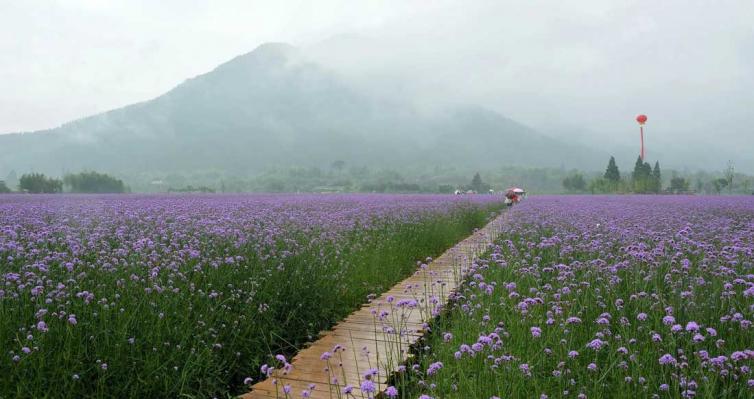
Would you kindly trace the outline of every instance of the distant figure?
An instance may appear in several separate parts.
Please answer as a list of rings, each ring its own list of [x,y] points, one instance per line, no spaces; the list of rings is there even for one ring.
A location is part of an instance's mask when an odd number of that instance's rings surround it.
[[[505,204],[510,207],[511,206],[518,202],[518,197],[514,191],[512,190],[508,190],[505,195]]]
[[[522,189],[513,187],[515,188],[510,188],[506,190],[505,197],[505,202],[507,206],[512,206],[520,201],[522,197],[526,195],[526,191]]]

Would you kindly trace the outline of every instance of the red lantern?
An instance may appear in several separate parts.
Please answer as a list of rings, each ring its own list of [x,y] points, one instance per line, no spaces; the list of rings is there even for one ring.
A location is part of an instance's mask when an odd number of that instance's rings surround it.
[[[637,122],[641,125],[645,124],[647,120],[647,116],[643,114],[641,114],[636,117]]]

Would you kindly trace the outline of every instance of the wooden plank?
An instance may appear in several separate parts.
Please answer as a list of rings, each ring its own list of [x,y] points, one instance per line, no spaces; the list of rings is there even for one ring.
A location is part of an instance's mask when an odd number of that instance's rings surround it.
[[[273,376],[252,386],[251,391],[240,397],[244,399],[299,398],[305,389],[311,399],[370,398],[374,396],[361,391],[360,386],[366,373],[375,368],[377,373],[371,377],[379,393],[387,388],[387,380],[410,355],[409,350],[424,334],[424,325],[430,321],[433,308],[439,304],[446,305],[448,299],[469,269],[475,256],[481,254],[499,233],[507,214],[503,213],[427,265],[345,318],[330,330],[321,333],[319,339],[293,357],[291,361],[292,369],[286,374],[277,369]],[[352,392],[348,395],[342,393],[346,385],[352,385]],[[324,352],[331,352],[330,362],[321,359]],[[285,385],[291,386],[291,393],[287,396],[282,392]],[[346,348],[336,353],[332,352],[337,345]],[[411,306],[406,306],[407,301],[411,301]]]

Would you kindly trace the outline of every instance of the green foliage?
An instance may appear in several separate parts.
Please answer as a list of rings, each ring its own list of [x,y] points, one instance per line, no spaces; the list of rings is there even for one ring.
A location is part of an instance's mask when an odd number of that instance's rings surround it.
[[[62,192],[63,182],[58,179],[46,177],[44,174],[39,173],[23,174],[19,180],[19,187],[21,191],[25,191],[31,193],[58,193]]]
[[[181,188],[176,189],[172,188],[168,189],[168,192],[187,193],[215,193],[215,190],[209,187],[203,186],[195,187],[189,184],[188,186]]]
[[[438,188],[437,192],[440,193],[446,194],[453,193],[455,190],[453,186],[448,184],[442,184],[438,186]]]
[[[734,166],[732,161],[729,161],[728,164],[727,168],[724,170],[723,174],[727,184],[726,183],[727,188],[728,186],[729,192],[732,192],[734,186],[733,185],[733,180],[735,175],[735,171]]]
[[[339,172],[341,172],[345,166],[345,161],[341,160],[337,160],[332,163],[331,167]]]
[[[0,179],[0,194],[6,193],[10,193],[11,191],[7,186],[4,181],[1,181]]]
[[[633,190],[633,181],[628,183],[622,179],[616,162],[614,156],[611,156],[604,174],[602,177],[591,180],[588,184],[588,191],[594,194],[603,194],[626,193]],[[639,167],[640,160],[637,160],[637,167],[641,174],[645,173],[643,161]]]
[[[721,194],[724,189],[731,194],[753,194],[752,189],[754,185],[754,176],[733,172],[729,163],[729,168],[718,173],[702,171],[698,171],[691,174],[687,173],[682,176],[690,182],[693,182],[693,189],[697,192],[703,194]]]
[[[585,184],[585,189],[594,194],[604,194],[627,193],[631,192],[640,193],[659,193],[661,190],[661,174],[658,161],[653,169],[639,157],[636,162],[634,170],[630,180],[621,179],[621,175],[616,162],[615,158],[611,156],[605,172],[602,177],[595,178]],[[563,181],[564,187],[570,191],[584,191],[574,187],[574,183],[579,188],[581,183],[578,179],[573,177]]]
[[[614,156],[611,156],[605,173],[603,178],[613,182],[620,182],[620,173],[615,160]]]
[[[649,163],[645,162],[638,156],[632,176],[633,191],[637,193],[656,193],[660,191],[660,183],[659,176],[656,180],[653,174],[653,170]],[[656,168],[658,177],[660,172],[659,167],[659,163],[657,163]]]
[[[587,183],[582,174],[576,173],[563,179],[563,186],[567,191],[572,192],[581,192],[586,191],[587,187]]]
[[[378,182],[380,183],[368,184],[362,186],[362,190],[367,192],[388,193],[417,193],[422,191],[420,185],[415,183],[393,182]]]
[[[662,189],[662,181],[661,172],[660,168],[659,161],[657,161],[652,172],[650,181],[652,192],[659,193]]]
[[[484,193],[490,191],[490,185],[482,181],[482,180],[480,175],[478,171],[473,177],[471,182],[468,188],[478,193]]]
[[[712,181],[712,184],[714,188],[715,193],[719,194],[722,190],[723,189],[729,185],[729,180],[726,178],[719,178]]]
[[[76,174],[69,174],[64,177],[64,183],[71,188],[71,192],[78,193],[122,193],[126,191],[125,185],[122,180],[113,177],[106,174],[93,171],[86,171]]]
[[[603,178],[597,178],[590,181],[588,187],[588,191],[593,194],[614,194],[621,193],[621,194],[629,192],[630,188],[624,180],[614,181]]]
[[[670,182],[670,191],[674,193],[679,193],[688,192],[690,184],[688,180],[678,176],[674,176]]]
[[[604,178],[604,172],[558,168],[535,168],[517,165],[504,165],[489,169],[470,169],[447,164],[427,164],[401,169],[376,168],[361,164],[347,163],[340,172],[329,161],[318,165],[279,167],[271,167],[259,175],[233,174],[219,170],[211,169],[195,172],[177,172],[170,174],[155,173],[134,175],[127,182],[133,192],[166,192],[170,187],[177,188],[191,186],[198,188],[203,186],[220,192],[390,192],[451,193],[457,189],[468,190],[470,182],[468,176],[472,176],[478,171],[484,182],[497,192],[512,186],[520,186],[535,194],[557,194],[569,191],[562,186],[564,179],[577,173],[582,175],[586,181],[586,191],[602,194],[636,192],[631,173],[617,173],[623,177],[616,180]],[[722,176],[721,172],[676,172],[690,182],[690,189],[698,193],[716,194],[712,181]],[[733,182],[732,193],[751,194],[754,186],[754,177],[736,172]],[[650,192],[662,191],[656,184]],[[669,177],[671,170],[662,170]],[[11,187],[10,181],[6,178],[6,183]]]

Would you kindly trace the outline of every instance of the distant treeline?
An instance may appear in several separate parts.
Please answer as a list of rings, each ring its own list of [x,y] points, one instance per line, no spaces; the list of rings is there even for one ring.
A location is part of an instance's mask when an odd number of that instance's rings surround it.
[[[217,190],[204,186],[196,187],[190,185],[180,188],[169,188],[167,192],[186,193],[215,193]]]
[[[733,165],[720,172],[683,172],[662,170],[659,162],[649,163],[637,158],[632,172],[622,172],[612,156],[604,172],[587,172],[562,168],[539,168],[516,166],[501,166],[497,168],[476,170],[446,165],[427,166],[400,170],[351,165],[337,159],[325,167],[300,167],[272,168],[261,174],[230,173],[221,171],[202,171],[161,174],[142,174],[117,178],[104,173],[89,171],[65,175],[60,179],[37,173],[24,174],[19,178],[12,172],[6,176],[4,184],[0,179],[0,193],[14,191],[36,193],[58,193],[63,192],[84,193],[155,192],[201,193],[276,192],[363,192],[386,193],[452,193],[456,191],[484,193],[490,190],[498,192],[512,186],[519,186],[537,194],[584,193],[604,194],[611,193],[688,193],[711,194],[752,194],[754,177],[735,172]]]
[[[75,174],[66,174],[62,180],[57,178],[47,176],[41,173],[34,173],[24,174],[18,179],[17,186],[18,192],[31,193],[46,193],[50,194],[66,192],[77,193],[123,193],[127,191],[127,187],[122,180],[116,178],[103,173],[99,173],[94,171],[85,171]],[[11,193],[13,191],[6,181],[0,181],[0,193]],[[8,176],[12,179],[16,176]]]
[[[130,191],[134,192],[223,193],[254,192],[353,192],[388,193],[452,193],[456,191],[470,191],[484,193],[490,190],[499,191],[511,186],[525,186],[539,192],[555,193],[561,190],[560,183],[566,172],[557,169],[539,168],[502,167],[496,170],[479,171],[445,166],[436,166],[421,170],[400,171],[389,169],[377,169],[360,166],[350,166],[342,161],[335,161],[326,168],[308,167],[273,168],[266,172],[255,176],[242,176],[213,171],[178,174],[130,176],[128,186],[121,180],[106,174],[90,171],[66,175],[61,179],[35,173],[24,175],[19,180],[12,171],[6,178],[7,187],[11,190],[32,193],[55,192],[89,192],[93,193]]]
[[[452,193],[456,190],[486,192],[491,189],[499,191],[511,186],[524,186],[538,193],[557,193],[563,191],[561,180],[568,175],[568,171],[555,168],[535,168],[504,166],[494,169],[474,169],[451,166],[430,166],[419,169],[409,169],[371,168],[363,166],[349,165],[344,162],[334,162],[326,167],[284,167],[272,168],[262,173],[254,175],[233,174],[219,171],[141,175],[128,181],[133,192],[160,192],[175,191],[181,187],[208,187],[218,193],[259,192],[359,192],[392,193]],[[481,177],[474,182],[474,175],[478,172]]]
[[[122,180],[113,177],[106,174],[91,171],[74,174],[69,174],[64,177],[63,181],[65,185],[71,188],[71,192],[78,193],[122,193],[126,191],[126,187]]]
[[[668,180],[664,180],[659,161],[656,161],[653,167],[639,157],[636,162],[632,173],[625,176],[621,174],[614,157],[611,157],[604,174],[590,179],[584,177],[583,173],[577,171],[573,172],[562,180],[563,188],[569,193],[589,193],[598,194],[621,193],[661,193],[684,194],[696,193],[705,194],[753,194],[754,177],[736,173],[732,163],[718,175],[700,172],[683,176],[677,172],[673,172]]]

